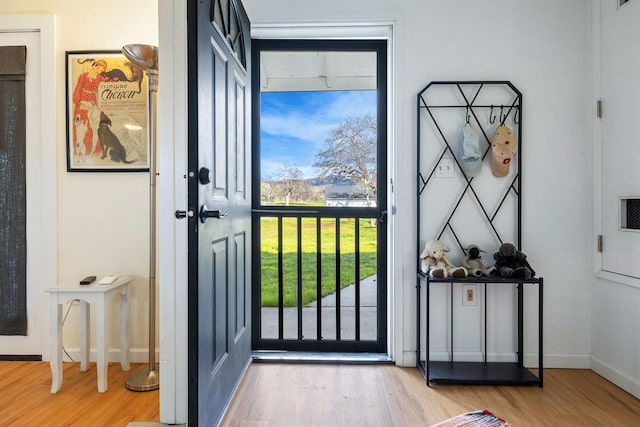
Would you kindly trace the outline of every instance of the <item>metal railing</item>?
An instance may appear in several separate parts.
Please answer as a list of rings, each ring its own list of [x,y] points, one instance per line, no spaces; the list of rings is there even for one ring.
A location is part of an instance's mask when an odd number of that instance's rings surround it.
[[[253,350],[369,352],[383,351],[386,338],[386,289],[379,281],[378,244],[379,228],[376,208],[336,208],[326,207],[308,208],[267,207],[253,210]]]

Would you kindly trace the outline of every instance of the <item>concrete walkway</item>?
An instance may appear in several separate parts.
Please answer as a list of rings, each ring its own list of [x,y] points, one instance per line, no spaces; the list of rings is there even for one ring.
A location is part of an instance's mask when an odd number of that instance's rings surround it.
[[[360,340],[375,340],[377,336],[377,282],[376,275],[363,279],[360,283]],[[355,285],[351,285],[340,290],[340,339],[345,340],[355,340]],[[336,293],[321,298],[321,309],[322,339],[336,339]],[[302,329],[303,339],[317,340],[317,301],[313,301],[302,308]],[[278,307],[263,307],[261,312],[262,338],[269,339],[278,339]],[[298,339],[298,307],[284,308],[284,339]]]

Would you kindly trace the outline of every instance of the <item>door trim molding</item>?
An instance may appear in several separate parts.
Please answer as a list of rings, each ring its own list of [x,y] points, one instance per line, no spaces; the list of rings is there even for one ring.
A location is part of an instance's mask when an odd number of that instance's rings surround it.
[[[187,169],[187,118],[188,112],[187,81],[187,0],[159,0],[159,63],[171,65],[162,67],[162,89],[159,94],[158,149],[158,186],[163,190],[158,193],[158,279],[160,320],[159,325],[161,378],[160,383],[160,422],[168,424],[185,424],[187,420],[188,390],[188,326],[187,219],[177,220],[174,215],[175,210],[187,210],[187,189],[185,176]]]
[[[396,102],[397,81],[401,81],[398,52],[395,48],[401,38],[398,29],[401,24],[401,16],[392,19],[348,22],[315,22],[311,21],[297,22],[258,22],[252,21],[251,36],[257,39],[345,39],[380,39],[387,40],[387,206],[390,213],[387,225],[387,282],[388,286],[387,305],[387,347],[390,357],[396,364],[404,366],[413,366],[416,362],[405,358],[403,325],[412,325],[413,318],[409,311],[403,309],[406,303],[403,286],[402,261],[396,258],[396,248],[402,247],[401,237],[403,227],[395,214],[395,189],[392,183],[399,182],[397,163],[396,142],[402,140],[403,132],[397,124],[402,113],[402,106]],[[404,223],[410,224],[411,220]]]
[[[252,22],[251,33],[252,38],[261,39],[376,39],[384,39],[391,40],[395,23],[391,21],[368,22],[364,21],[351,23],[335,22],[287,22],[286,24],[281,22],[275,23],[266,22],[258,23]]]
[[[33,15],[0,15],[0,32],[39,32],[40,53],[40,134],[37,146],[33,151],[39,156],[28,155],[27,166],[38,172],[34,175],[27,175],[27,199],[30,211],[47,213],[27,222],[27,281],[29,288],[34,285],[43,290],[57,285],[57,161],[57,145],[44,136],[57,135],[56,120],[56,89],[57,85],[56,48],[56,20],[54,14],[35,14]],[[41,312],[37,325],[29,325],[29,330],[39,329],[41,333],[41,352],[44,360],[49,360],[49,325],[46,296],[44,292],[28,292],[28,300],[35,296],[35,300],[28,301],[28,308]]]

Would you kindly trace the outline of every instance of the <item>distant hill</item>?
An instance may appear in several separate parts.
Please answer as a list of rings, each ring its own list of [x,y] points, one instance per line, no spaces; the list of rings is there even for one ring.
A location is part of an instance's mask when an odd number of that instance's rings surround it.
[[[336,177],[315,177],[311,178],[306,178],[299,181],[305,182],[312,186],[316,187],[332,185],[341,186],[343,185],[348,186],[352,186],[357,184],[356,182],[349,180],[345,181],[340,179]],[[281,182],[281,180],[277,180],[263,180],[263,182],[267,182],[275,184]]]

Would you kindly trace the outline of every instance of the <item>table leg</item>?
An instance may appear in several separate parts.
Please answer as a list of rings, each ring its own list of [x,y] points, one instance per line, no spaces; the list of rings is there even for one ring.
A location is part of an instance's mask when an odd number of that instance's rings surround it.
[[[90,342],[90,305],[85,301],[81,300],[79,301],[80,311],[80,368],[81,372],[86,372],[88,369]]]
[[[128,371],[130,367],[128,357],[129,350],[128,341],[128,291],[127,289],[128,285],[124,285],[124,290],[120,296],[120,359],[122,370]]]
[[[63,381],[62,358],[62,308],[58,303],[56,295],[50,295],[50,305],[49,309],[50,313],[50,335],[51,339],[50,346],[50,364],[52,375],[52,380],[51,393],[57,393],[60,389]]]
[[[101,320],[97,321],[96,330],[97,328],[97,365],[98,387],[98,392],[105,392],[107,389],[108,351],[106,343],[108,332],[108,323],[105,313],[105,299],[103,295],[96,304],[97,311],[96,312],[96,318]]]

